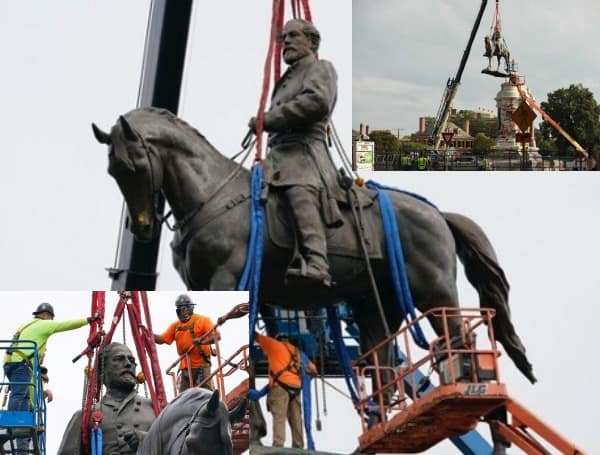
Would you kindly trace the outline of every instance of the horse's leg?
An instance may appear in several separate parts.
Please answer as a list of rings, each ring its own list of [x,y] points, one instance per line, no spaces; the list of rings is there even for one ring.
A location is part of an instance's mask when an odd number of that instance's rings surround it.
[[[231,269],[227,263],[223,265],[218,267],[213,275],[211,276],[209,290],[212,291],[220,291],[235,290],[237,285],[237,277],[235,273]]]
[[[376,308],[375,297],[371,294],[351,302],[354,319],[359,328],[360,334],[360,338],[359,343],[363,354],[369,351],[386,337],[384,325]],[[376,355],[379,366],[386,367],[393,367],[393,343],[388,343],[378,350]],[[391,371],[385,369],[380,373],[381,384],[389,383],[392,379],[393,375]],[[390,330],[393,333],[397,327],[397,320],[393,316],[386,314],[387,323]],[[383,393],[384,403],[389,403],[394,389],[390,387]],[[372,390],[376,391],[379,387],[375,374],[372,377]],[[373,364],[372,358],[368,359],[369,364]]]
[[[410,289],[415,307],[423,313],[434,308],[447,307],[455,308],[459,306],[458,295],[456,280],[457,272],[455,244],[451,232],[443,218],[432,207],[430,214],[422,210],[406,212],[401,205],[398,217]],[[444,334],[444,324],[442,320],[433,316],[427,316],[430,324],[438,336]],[[451,336],[459,334],[461,327],[460,317],[448,318],[448,328]],[[398,312],[397,318],[401,319],[398,305],[393,303],[394,311]]]
[[[409,267],[409,276],[415,304],[421,311],[428,308],[443,307],[458,307],[459,305],[456,283],[456,259],[449,256],[450,248],[446,252],[444,247],[438,247],[439,257],[435,258],[425,250],[411,255],[411,267]],[[511,445],[490,426],[490,430],[494,447],[493,455],[506,455],[506,448]],[[449,318],[448,323],[448,330],[451,337],[460,334],[462,322],[460,318]],[[442,335],[445,331],[443,321],[432,316],[428,318],[431,325],[438,336]],[[446,239],[448,245],[454,245],[453,239]],[[488,417],[498,418],[497,413]]]
[[[250,444],[262,445],[261,438],[266,436],[267,432],[266,421],[261,408],[259,401],[250,401],[248,407],[249,405],[250,421]]]

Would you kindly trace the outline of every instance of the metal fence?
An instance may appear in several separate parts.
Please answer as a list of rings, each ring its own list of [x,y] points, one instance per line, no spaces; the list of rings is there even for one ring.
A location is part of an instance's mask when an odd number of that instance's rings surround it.
[[[536,170],[542,171],[588,170],[587,162],[569,157],[551,157],[541,159],[537,157],[533,158],[528,155],[524,158],[518,151],[501,151],[493,152],[485,157],[473,155],[451,156],[445,157],[432,151],[420,152],[397,152],[375,151],[374,164],[375,171],[503,171]]]

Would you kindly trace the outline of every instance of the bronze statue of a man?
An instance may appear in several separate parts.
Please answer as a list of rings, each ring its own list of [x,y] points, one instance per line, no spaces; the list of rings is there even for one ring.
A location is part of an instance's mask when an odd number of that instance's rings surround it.
[[[272,188],[283,192],[290,204],[297,230],[302,258],[292,262],[287,272],[287,279],[305,282],[321,287],[332,285],[327,257],[325,224],[334,227],[342,222],[331,194],[337,189],[336,171],[330,156],[326,140],[327,127],[337,99],[337,77],[333,64],[324,60],[318,60],[316,55],[320,42],[320,34],[312,24],[303,20],[295,19],[287,22],[280,36],[284,60],[290,66],[274,86],[270,109],[265,113],[264,128],[269,134],[270,152],[265,162]],[[251,118],[250,127],[255,128],[255,119]]]
[[[101,425],[103,436],[102,455],[135,455],[137,449],[155,418],[151,400],[138,395],[136,389],[137,381],[135,372],[136,362],[130,350],[126,345],[119,343],[112,343],[102,350],[100,363],[102,379],[107,391],[93,410],[102,410],[103,418]],[[82,411],[78,410],[72,417],[63,436],[58,455],[78,455],[82,454],[81,441],[81,425]]]

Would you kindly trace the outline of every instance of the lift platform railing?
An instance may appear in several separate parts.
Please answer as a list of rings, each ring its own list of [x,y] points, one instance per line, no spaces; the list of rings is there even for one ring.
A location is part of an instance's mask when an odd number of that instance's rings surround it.
[[[242,398],[247,396],[249,389],[249,377],[247,377],[234,388],[227,392],[225,385],[225,378],[231,376],[239,371],[249,372],[249,345],[243,345],[230,356],[224,360],[219,355],[217,358],[218,365],[214,371],[197,386],[201,387],[208,383],[216,382],[221,398],[226,404],[230,411],[237,406]],[[243,421],[232,424],[232,438],[234,455],[240,454],[246,451],[249,446],[249,412],[247,411]]]
[[[496,345],[491,322],[495,312],[493,309],[467,308],[444,308],[431,309],[419,317],[376,345],[353,363],[353,368],[361,386],[361,396],[356,406],[359,411],[364,432],[369,428],[369,416],[378,415],[383,423],[392,413],[404,411],[408,405],[407,399],[414,403],[419,400],[419,390],[430,383],[418,383],[415,377],[419,367],[428,367],[431,375],[434,371],[439,378],[439,385],[454,385],[460,383],[500,382],[497,359],[499,355]],[[442,334],[432,341],[426,355],[419,354],[411,340],[409,328],[426,318],[435,321],[442,329]],[[394,342],[399,343],[400,347],[406,355],[406,361],[396,366],[381,365],[378,355],[383,348]],[[475,342],[477,329],[486,331],[490,344],[489,348],[477,348]],[[367,391],[365,377],[372,377],[372,392]],[[411,386],[405,388],[405,381]]]
[[[191,350],[199,347],[194,345],[167,368],[166,372],[172,379],[174,396],[177,396],[177,373],[176,366],[185,358],[191,387],[202,387],[208,385],[212,388],[216,388],[219,392],[220,399],[225,402],[229,410],[237,406],[242,398],[246,396],[249,390],[249,378],[247,374],[249,370],[249,344],[243,345],[227,358],[222,355],[218,328],[230,319],[246,316],[249,308],[247,303],[243,303],[236,306],[225,315],[219,318],[217,322],[210,330],[200,337],[200,342],[213,339],[214,349],[213,353],[216,358],[217,366],[198,384],[194,384],[191,368],[190,356]],[[243,420],[232,425],[233,454],[238,455],[246,451],[249,446],[249,415],[247,411]],[[246,372],[246,377],[235,387],[228,392],[225,385],[225,378],[233,376],[237,372]]]
[[[31,380],[26,382],[10,381],[4,375],[0,385],[0,392],[2,396],[2,405],[0,411],[0,450],[7,454],[16,452],[15,437],[30,437],[33,448],[28,452],[38,455],[45,455],[46,403],[45,404],[41,369],[39,363],[39,355],[37,343],[31,340],[0,340],[0,354],[3,358],[16,352],[25,357],[24,361],[28,362],[31,372]],[[30,393],[30,411],[19,411],[7,410],[7,403],[9,396],[10,386],[23,385],[29,387]],[[6,443],[10,446],[5,448]]]

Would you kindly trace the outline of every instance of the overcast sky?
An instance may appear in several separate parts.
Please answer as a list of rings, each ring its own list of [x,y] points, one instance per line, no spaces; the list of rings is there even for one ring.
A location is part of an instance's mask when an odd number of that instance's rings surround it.
[[[77,330],[54,334],[49,339],[44,363],[48,367],[50,380],[47,387],[53,391],[54,401],[47,405],[47,455],[53,455],[58,450],[63,432],[74,411],[81,408],[83,393],[83,371],[87,363],[86,358],[81,359],[74,365],[71,360],[86,348],[86,341],[89,331],[89,325]],[[0,292],[0,304],[5,308],[10,306],[13,311],[4,311],[0,327],[0,339],[10,339],[19,326],[32,319],[31,313],[40,302],[49,302],[54,306],[56,319],[62,321],[90,316],[91,292],[55,292],[49,291],[31,292]],[[235,292],[209,292],[200,293],[188,292],[196,305],[195,312],[210,317],[214,324],[218,317],[224,315],[236,305],[247,301],[247,293]],[[149,303],[154,333],[161,333],[173,322],[177,319],[174,304],[179,292],[154,292],[149,294]],[[247,343],[247,333],[248,321],[246,317],[227,321],[221,328],[222,339],[220,346],[222,354],[228,356],[232,354],[241,346]],[[172,378],[163,372],[178,358],[175,345],[165,345],[157,346],[163,379],[169,401],[173,396]],[[109,328],[119,298],[117,293],[109,291],[106,295],[105,331]],[[238,371],[225,380],[228,392],[247,377],[247,373]],[[126,318],[125,343],[136,353],[129,326],[129,320]],[[113,341],[123,342],[123,323],[121,322],[114,334]],[[143,386],[138,391],[144,396]]]
[[[0,226],[0,289],[8,290],[105,288],[111,285],[103,268],[113,265],[122,199],[115,183],[106,173],[106,148],[96,143],[89,128],[92,120],[108,131],[118,116],[136,106],[149,2],[74,2],[59,0],[49,3],[12,2],[0,16],[0,54],[3,60],[0,88],[3,162],[0,166],[3,222]],[[510,281],[513,316],[540,381],[533,387],[503,358],[502,371],[510,393],[590,453],[600,453],[595,425],[594,380],[598,375],[595,321],[600,317],[597,302],[600,286],[597,272],[599,216],[597,211],[598,179],[579,173],[490,173],[376,173],[377,180],[423,194],[445,210],[459,211],[479,222],[490,236]],[[447,78],[454,75],[479,5],[477,1],[353,1],[353,21],[348,1],[312,0],[313,18],[324,36],[320,56],[333,61],[339,73],[339,99],[334,120],[343,138],[349,140],[350,125],[364,122],[382,128],[416,130],[418,116],[435,114]],[[257,106],[270,18],[270,2],[197,2],[180,113],[226,155],[234,155]],[[551,91],[580,81],[599,97],[597,42],[598,5],[590,1],[573,4],[552,0],[544,2],[502,2],[505,37],[539,102]],[[48,361],[57,400],[49,409],[63,409],[63,418],[49,413],[49,425],[59,433],[80,397],[65,397],[81,387],[80,369],[69,364],[72,356],[82,348],[86,333],[84,329],[51,338]],[[480,74],[487,61],[481,57],[483,37],[491,25],[493,4],[490,0],[458,96],[457,107],[493,109],[500,81]],[[8,337],[43,298],[52,301],[61,320],[89,313],[89,292],[75,298],[50,292],[34,293],[0,295],[13,310],[3,313],[2,330]],[[317,447],[334,451],[353,450],[357,443],[358,421],[348,403],[328,392],[328,417],[323,419],[324,431],[316,434]],[[172,268],[167,235],[161,249],[158,287],[173,290],[183,286]],[[174,318],[173,296],[156,310],[155,327],[164,326]],[[460,292],[464,306],[476,306],[474,292],[461,276]],[[234,297],[215,312],[215,316],[244,299]],[[455,452],[443,445],[430,453],[445,454]],[[351,71],[355,101],[352,107]],[[75,381],[63,389],[64,380]],[[349,38],[354,27],[353,47]]]
[[[448,78],[455,76],[481,3],[476,0],[424,0],[416,2],[392,0],[353,0],[353,125],[356,129],[360,123],[370,124],[371,129],[388,129],[406,135],[417,131],[419,116],[435,116]],[[519,68],[538,102],[546,101],[548,93],[580,82],[594,93],[596,100],[600,100],[600,59],[597,46],[599,39],[600,6],[596,0],[582,0],[567,2],[560,0],[530,1],[500,0],[500,9],[504,37]],[[454,104],[457,109],[496,109],[494,100],[503,79],[483,75],[480,71],[487,66],[487,58],[482,57],[484,50],[483,39],[490,31],[495,10],[495,0],[488,0],[486,9],[473,45]]]
[[[4,289],[86,289],[111,287],[104,268],[113,266],[122,200],[115,181],[107,174],[107,148],[94,140],[90,126],[92,121],[108,131],[119,115],[135,107],[141,69],[149,2],[108,0],[100,3],[58,0],[53,2],[10,3],[0,16],[0,51],[4,69],[0,77],[0,128],[2,132],[3,161],[0,167],[0,188],[4,196],[2,210],[4,221],[0,227],[0,280]],[[270,29],[271,3],[236,0],[232,2],[195,2],[180,111],[181,116],[205,135],[210,142],[225,155],[231,156],[238,152],[250,118],[257,111]],[[332,61],[338,72],[339,95],[334,120],[339,131],[351,131],[351,10],[343,0],[315,0],[310,2],[314,22],[322,34],[320,57]],[[182,288],[183,284],[171,265],[170,236],[163,235],[159,262],[158,289]],[[343,135],[349,151],[350,135]]]

